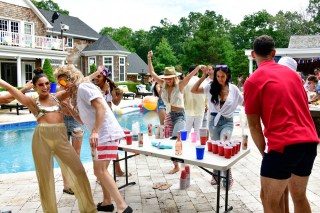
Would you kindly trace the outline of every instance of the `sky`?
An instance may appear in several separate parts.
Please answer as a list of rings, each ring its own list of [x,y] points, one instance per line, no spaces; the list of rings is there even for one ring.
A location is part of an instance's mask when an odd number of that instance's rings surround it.
[[[142,29],[148,31],[153,26],[161,26],[160,20],[166,18],[173,24],[178,24],[179,19],[183,17],[188,17],[190,12],[199,12],[203,14],[206,10],[215,11],[217,15],[221,15],[226,19],[230,20],[234,24],[238,24],[243,20],[244,16],[253,14],[264,9],[273,16],[279,11],[295,11],[304,14],[310,0],[270,0],[266,1],[250,0],[88,0],[79,0],[75,1],[65,0],[54,0],[59,6],[62,9],[68,10],[70,16],[74,16],[79,18],[91,27],[98,32],[104,27],[120,28],[124,26],[130,28],[134,31]]]

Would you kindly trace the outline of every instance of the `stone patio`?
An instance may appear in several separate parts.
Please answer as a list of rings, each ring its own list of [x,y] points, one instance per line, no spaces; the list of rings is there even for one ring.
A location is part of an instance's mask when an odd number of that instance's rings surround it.
[[[129,166],[129,170],[132,174],[128,181],[135,181],[136,185],[126,187],[120,190],[127,203],[134,209],[134,212],[144,213],[173,212],[189,213],[198,212],[215,212],[216,204],[216,187],[210,184],[211,177],[203,170],[195,166],[190,166],[191,170],[191,186],[185,190],[179,190],[179,179],[180,173],[170,175],[166,173],[173,167],[171,161],[140,155],[128,160]],[[235,181],[229,193],[229,203],[233,208],[232,212],[238,213],[257,212],[263,212],[262,205],[260,199],[260,180],[259,176],[261,156],[249,136],[249,146],[251,153],[241,160],[232,167],[232,174]],[[43,212],[40,204],[37,181],[35,172],[24,172],[22,173],[0,174],[0,211],[10,210],[14,213],[24,213]],[[63,184],[60,169],[55,169],[56,193],[59,211],[59,213],[79,212],[76,199],[73,195],[62,194]],[[317,156],[314,166],[313,171],[310,177],[307,194],[313,212],[320,212],[320,160]],[[22,110],[20,115],[16,115],[15,112],[9,112],[4,110],[0,110],[0,123],[34,120],[33,116],[29,114],[28,110]],[[100,185],[96,183],[96,179],[93,174],[92,163],[86,163],[85,166],[92,190],[95,203],[102,202],[102,191]],[[165,182],[172,183],[172,186],[167,190],[162,191],[151,188],[155,182]],[[125,100],[121,102],[122,106],[131,106],[142,101],[136,98],[135,100]],[[234,137],[240,137],[241,127],[235,126]],[[119,177],[117,183],[120,185],[124,184],[125,178]],[[219,204],[224,205],[224,190],[222,187],[222,197]],[[290,207],[292,213],[293,211],[293,206],[290,198]],[[1,151],[5,151],[4,147]],[[320,151],[319,145],[318,152]]]

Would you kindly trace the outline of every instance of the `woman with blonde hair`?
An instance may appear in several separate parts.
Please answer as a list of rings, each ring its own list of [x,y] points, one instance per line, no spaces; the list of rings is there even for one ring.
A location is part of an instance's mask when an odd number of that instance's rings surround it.
[[[181,73],[176,72],[174,67],[166,67],[164,71],[164,75],[158,76],[155,72],[152,64],[152,60],[153,52],[149,51],[147,56],[148,60],[148,64],[149,72],[153,78],[157,83],[161,85],[162,89],[161,97],[166,107],[166,113],[170,115],[173,127],[172,140],[177,139],[177,132],[185,128],[185,121],[184,103],[183,92],[185,87],[188,83],[192,76],[197,75],[199,70],[202,66],[198,66],[182,80],[179,80],[178,77]],[[174,168],[168,173],[173,174],[180,170],[178,163],[174,161]]]
[[[92,196],[90,185],[83,166],[73,147],[67,142],[67,132],[63,117],[61,110],[60,102],[69,95],[64,91],[51,96],[50,92],[50,83],[47,76],[43,73],[42,69],[36,70],[32,82],[39,95],[38,99],[34,99],[25,95],[20,91],[6,82],[0,79],[0,86],[8,90],[10,94],[29,109],[33,113],[37,120],[37,126],[34,131],[32,142],[32,152],[39,186],[40,196],[43,212],[58,213],[57,208],[55,190],[55,185],[53,169],[53,157],[55,157],[59,164],[78,201],[79,209],[81,213],[97,212]]]
[[[90,144],[93,161],[94,174],[100,182],[103,192],[103,201],[97,204],[97,210],[100,211],[112,212],[114,208],[111,197],[113,198],[117,206],[118,212],[130,213],[133,212],[132,208],[126,204],[119,191],[112,177],[109,173],[108,168],[110,161],[116,159],[117,155],[119,140],[125,137],[122,127],[119,124],[99,89],[88,79],[84,79],[83,74],[72,65],[67,65],[61,67],[55,71],[54,76],[58,79],[58,83],[67,91],[71,92],[71,102],[75,109],[75,111],[79,112],[80,117],[75,118],[84,123],[90,133]],[[100,65],[97,70],[103,70]]]

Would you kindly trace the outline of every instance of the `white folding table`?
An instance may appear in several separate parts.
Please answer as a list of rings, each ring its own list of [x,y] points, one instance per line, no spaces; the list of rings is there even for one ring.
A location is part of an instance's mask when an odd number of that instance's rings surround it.
[[[129,185],[134,185],[136,182],[128,182],[128,159],[135,156],[139,154],[170,160],[197,166],[209,173],[211,175],[213,175],[212,170],[214,169],[219,171],[218,173],[217,196],[216,212],[219,212],[220,202],[220,186],[221,178],[229,179],[229,169],[237,162],[249,153],[251,151],[249,149],[245,150],[240,149],[240,152],[228,159],[208,151],[206,146],[203,160],[196,160],[196,145],[190,141],[183,141],[183,151],[182,155],[175,155],[175,140],[163,139],[155,139],[153,135],[151,137],[144,133],[144,140],[143,147],[138,147],[138,142],[133,140],[132,145],[127,145],[125,140],[121,140],[118,149],[125,151],[125,157],[113,162],[125,160],[126,181],[125,185],[119,187],[119,189],[125,187]],[[171,149],[160,149],[156,147],[152,146],[152,142],[160,142],[163,144],[171,144],[173,148]],[[228,207],[228,187],[229,181],[226,181],[225,208],[225,212],[232,210],[232,206]],[[226,171],[227,175],[225,177],[221,176],[220,171]],[[116,182],[115,166],[114,168],[114,178]],[[127,152],[135,153],[132,155],[128,156]],[[199,141],[197,141],[197,145],[201,145]],[[207,170],[210,169],[211,171]]]

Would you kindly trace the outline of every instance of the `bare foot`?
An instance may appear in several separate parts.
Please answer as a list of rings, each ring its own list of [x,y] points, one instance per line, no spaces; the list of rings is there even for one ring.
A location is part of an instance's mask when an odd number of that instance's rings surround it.
[[[171,170],[167,173],[169,174],[173,174],[177,173],[180,169],[181,168],[175,168]]]

